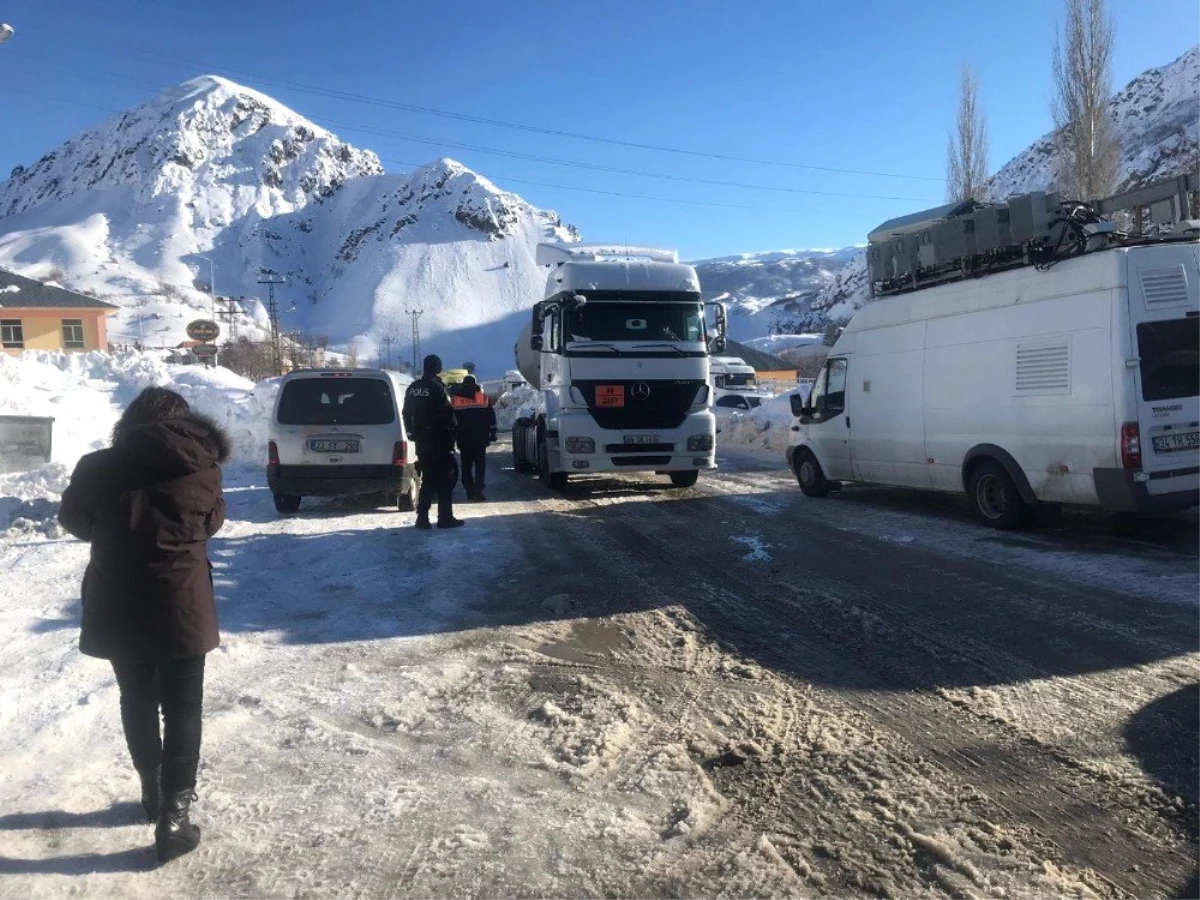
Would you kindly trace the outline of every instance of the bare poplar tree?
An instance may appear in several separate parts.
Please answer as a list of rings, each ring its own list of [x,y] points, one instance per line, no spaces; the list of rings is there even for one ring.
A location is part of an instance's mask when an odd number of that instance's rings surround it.
[[[969,66],[963,66],[954,130],[948,132],[946,192],[949,201],[961,201],[969,199],[986,200],[986,189],[988,146],[987,126],[978,103],[978,79]]]
[[[1064,0],[1065,19],[1062,37],[1056,35],[1053,51],[1053,75],[1055,92],[1052,109],[1056,131],[1057,167],[1057,188],[1077,199],[1086,200],[1105,196],[1113,189],[1119,164],[1120,148],[1109,110],[1111,95],[1111,69],[1115,30],[1104,0]]]

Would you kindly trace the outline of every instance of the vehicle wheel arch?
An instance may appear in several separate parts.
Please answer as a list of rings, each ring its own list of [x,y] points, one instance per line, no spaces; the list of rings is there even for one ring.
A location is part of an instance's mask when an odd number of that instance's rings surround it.
[[[974,468],[983,462],[990,460],[997,462],[1004,468],[1016,487],[1021,499],[1027,504],[1032,505],[1038,501],[1021,466],[1009,452],[994,444],[978,444],[965,455],[961,468],[961,480],[964,492],[969,492],[970,477]]]

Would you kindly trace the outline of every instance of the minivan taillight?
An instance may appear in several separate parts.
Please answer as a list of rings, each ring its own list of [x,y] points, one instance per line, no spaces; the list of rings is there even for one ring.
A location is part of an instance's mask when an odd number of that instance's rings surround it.
[[[407,462],[407,441],[399,441],[394,444],[393,461],[393,466],[404,466]]]
[[[1140,469],[1142,465],[1139,425],[1135,422],[1122,424],[1120,435],[1120,445],[1122,465],[1123,469]]]
[[[280,463],[278,449],[277,445],[275,441],[268,441],[268,465],[279,465]]]

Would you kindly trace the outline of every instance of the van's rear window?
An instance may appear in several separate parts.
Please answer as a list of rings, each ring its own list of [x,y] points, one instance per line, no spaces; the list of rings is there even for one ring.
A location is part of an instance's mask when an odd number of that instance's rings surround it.
[[[1138,323],[1137,333],[1143,400],[1154,401],[1197,396],[1200,392],[1200,319],[1192,318]]]
[[[379,425],[392,423],[395,419],[395,406],[389,384],[381,379],[353,378],[307,378],[289,382],[284,386],[278,408],[278,422],[287,425]]]

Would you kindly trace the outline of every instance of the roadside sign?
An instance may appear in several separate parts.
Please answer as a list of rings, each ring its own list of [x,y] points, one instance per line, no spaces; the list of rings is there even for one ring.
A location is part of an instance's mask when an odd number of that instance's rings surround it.
[[[190,348],[192,353],[198,358],[202,359],[209,358],[215,358],[218,353],[218,346],[211,344],[201,344]]]
[[[189,323],[186,327],[186,332],[189,337],[194,340],[206,342],[210,342],[216,339],[220,333],[220,327],[216,322],[209,320],[196,320]]]

